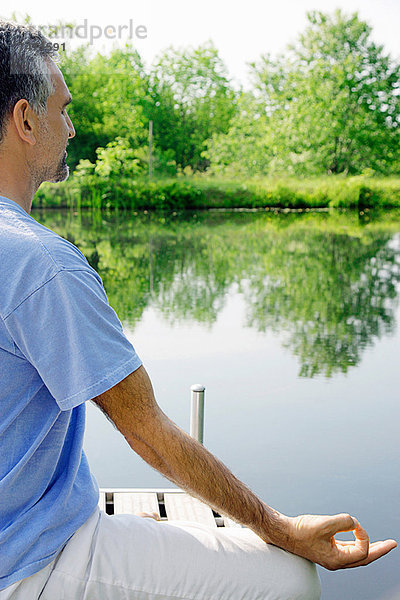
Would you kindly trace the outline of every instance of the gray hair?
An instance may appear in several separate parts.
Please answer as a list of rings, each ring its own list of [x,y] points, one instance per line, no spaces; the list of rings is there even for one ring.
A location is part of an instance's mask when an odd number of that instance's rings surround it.
[[[52,44],[41,32],[33,27],[0,20],[0,143],[3,141],[9,118],[16,103],[21,99],[27,100],[32,109],[38,114],[44,114],[47,110],[47,99],[55,90],[53,79],[50,72],[48,61],[52,60],[57,61],[59,57]]]

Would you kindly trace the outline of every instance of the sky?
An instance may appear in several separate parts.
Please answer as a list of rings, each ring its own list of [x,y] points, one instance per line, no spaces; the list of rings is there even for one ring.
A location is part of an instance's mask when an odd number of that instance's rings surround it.
[[[56,23],[60,21],[72,21],[81,26],[80,35],[85,35],[85,19],[88,37],[92,26],[95,35],[100,35],[100,39],[94,39],[92,45],[95,50],[104,51],[112,45],[123,46],[130,28],[133,43],[148,67],[160,51],[172,45],[176,48],[195,47],[209,40],[213,41],[234,82],[247,85],[248,62],[257,60],[260,55],[268,52],[274,54],[283,51],[288,43],[293,42],[306,25],[306,12],[312,10],[331,12],[338,8],[347,13],[356,12],[373,27],[373,40],[379,43],[395,58],[400,58],[400,37],[398,31],[400,20],[400,0],[249,0],[240,2],[233,0],[204,0],[192,4],[185,0],[152,0],[123,2],[117,1],[102,4],[97,0],[69,0],[67,4],[45,1],[32,4],[31,0],[19,0],[17,14],[22,15],[29,13],[35,26]],[[0,9],[0,17],[10,18],[15,8],[15,2],[3,0]],[[125,26],[121,31],[121,38],[116,41],[105,40],[104,29],[110,26],[109,35],[117,35],[119,26]],[[75,43],[67,39],[66,53]]]

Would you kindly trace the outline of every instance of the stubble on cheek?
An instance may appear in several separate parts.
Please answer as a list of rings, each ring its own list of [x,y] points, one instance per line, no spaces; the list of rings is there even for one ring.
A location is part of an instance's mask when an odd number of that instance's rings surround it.
[[[38,144],[35,163],[31,165],[31,173],[37,185],[45,181],[54,182],[54,183],[63,181],[69,177],[69,168],[66,162],[65,148],[60,149],[59,142],[57,145],[50,134],[48,124],[43,120],[40,125],[39,134],[40,138]],[[56,156],[58,159],[56,163]]]

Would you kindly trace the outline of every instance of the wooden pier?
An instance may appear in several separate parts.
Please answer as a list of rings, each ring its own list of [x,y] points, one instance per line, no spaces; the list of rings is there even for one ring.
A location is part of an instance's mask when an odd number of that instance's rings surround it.
[[[101,488],[100,493],[99,507],[108,514],[136,514],[142,512],[150,513],[154,512],[160,515],[162,521],[172,520],[177,521],[190,521],[204,524],[211,527],[243,527],[226,516],[217,513],[204,503],[179,489],[141,489],[117,488],[107,489]]]

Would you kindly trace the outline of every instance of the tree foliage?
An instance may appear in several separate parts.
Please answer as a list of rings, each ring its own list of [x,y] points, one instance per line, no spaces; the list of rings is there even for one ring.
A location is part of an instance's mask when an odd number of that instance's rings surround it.
[[[96,162],[96,149],[107,145],[118,137],[127,139],[133,149],[147,142],[147,122],[145,114],[145,106],[149,101],[147,76],[138,52],[128,46],[124,50],[116,49],[109,56],[98,54],[92,57],[86,45],[80,47],[64,57],[61,65],[66,82],[73,96],[73,101],[68,109],[78,135],[70,145],[71,166],[75,166],[81,158]]]
[[[232,118],[236,112],[236,95],[231,85],[225,65],[211,41],[199,47],[180,50],[170,47],[159,56],[152,67],[150,75],[153,101],[150,115],[154,123],[154,132],[156,144],[163,150],[174,149],[176,163],[183,169],[189,166],[193,171],[204,170],[208,165],[208,161],[202,154],[204,142],[216,132],[226,133]]]
[[[149,121],[153,120],[153,134],[154,166],[156,173],[175,175],[179,166],[182,170],[189,167],[191,171],[204,170],[209,163],[202,155],[205,141],[215,132],[226,132],[230,121],[236,110],[236,97],[227,75],[225,66],[211,42],[189,50],[176,50],[171,47],[164,51],[147,73],[137,51],[128,45],[122,50],[113,50],[109,56],[99,55],[91,56],[87,47],[82,46],[63,59],[62,69],[74,99],[69,111],[78,135],[71,145],[71,167],[75,166],[81,158],[95,163],[99,148],[105,148],[117,138],[126,139],[130,148],[137,150],[143,163],[148,163],[148,153],[144,153],[144,147],[148,149]]]
[[[283,170],[296,173],[314,174],[319,173],[359,173],[369,168],[382,173],[394,172],[399,169],[400,115],[400,67],[371,38],[371,27],[355,14],[347,16],[338,10],[331,15],[315,11],[308,14],[309,25],[286,54],[273,58],[267,54],[251,64],[251,73],[257,105],[243,120],[239,132],[234,125],[226,136],[214,137],[208,148],[208,156],[215,171],[222,165],[220,149],[224,143],[230,146],[233,141],[237,150],[231,160],[236,163],[242,154],[248,155],[254,147],[254,165],[259,165],[259,172]],[[260,122],[254,116],[260,113],[260,102],[263,107],[263,118]]]
[[[355,13],[350,16],[338,10],[331,14],[315,11],[308,13],[308,24],[295,43],[287,48],[287,52],[276,57],[266,54],[250,64],[251,90],[235,90],[224,63],[212,41],[193,47],[177,49],[171,46],[162,52],[148,69],[138,52],[129,44],[106,55],[92,55],[87,45],[63,54],[62,70],[74,98],[69,111],[78,134],[69,147],[69,165],[75,169],[80,159],[94,163],[104,161],[95,172],[115,182],[122,172],[114,159],[113,168],[103,168],[105,157],[118,154],[120,161],[134,161],[130,169],[125,164],[122,169],[139,178],[149,171],[149,122],[153,121],[153,170],[156,176],[170,176],[197,172],[248,177],[280,173],[302,175],[339,174],[395,174],[400,172],[400,63],[395,61],[372,39],[372,28]]]

